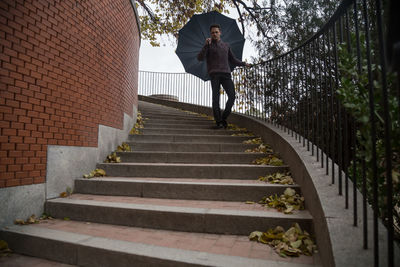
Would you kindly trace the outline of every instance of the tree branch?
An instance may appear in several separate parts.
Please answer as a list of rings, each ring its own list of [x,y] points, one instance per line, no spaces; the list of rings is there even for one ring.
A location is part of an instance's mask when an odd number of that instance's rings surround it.
[[[151,19],[152,21],[156,21],[156,20],[155,16],[153,12],[144,2],[144,0],[136,0],[136,3],[137,1],[140,5],[147,13]]]
[[[242,32],[243,36],[245,35],[245,31],[244,22],[241,11],[237,3],[235,2],[237,1],[233,1],[234,5],[235,5],[237,10],[240,17],[240,20],[242,28]]]
[[[232,0],[232,2],[236,5],[237,3],[241,4],[244,8],[245,10],[249,12],[249,14],[253,20],[256,24],[259,31],[262,33],[263,37],[267,37],[267,36],[263,28],[260,24],[258,20],[254,14],[253,12],[254,8],[250,8],[241,0]]]

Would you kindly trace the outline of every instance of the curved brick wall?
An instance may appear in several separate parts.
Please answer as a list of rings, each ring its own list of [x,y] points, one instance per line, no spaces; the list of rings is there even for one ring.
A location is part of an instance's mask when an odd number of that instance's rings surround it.
[[[138,61],[140,38],[134,10],[129,0],[49,0],[45,1],[29,0],[1,0],[0,5],[0,52],[1,57],[0,110],[0,187],[8,187],[44,183],[46,178],[47,146],[52,145],[96,147],[98,140],[98,129],[100,124],[120,129],[123,127],[124,112],[133,117],[133,106],[137,106]]]

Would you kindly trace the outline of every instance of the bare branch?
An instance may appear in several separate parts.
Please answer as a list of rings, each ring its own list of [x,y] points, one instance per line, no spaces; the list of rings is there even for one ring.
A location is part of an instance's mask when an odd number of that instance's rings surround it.
[[[145,4],[144,1],[145,0],[137,0],[136,3],[137,1],[140,5],[147,13],[151,19],[151,20],[156,21],[155,15],[154,14],[150,7]]]
[[[247,10],[249,13],[249,14],[253,20],[256,24],[258,29],[263,35],[263,37],[267,37],[267,36],[263,28],[256,17],[253,12],[254,9],[249,8],[242,0],[232,0],[233,3],[237,3],[236,2],[242,5],[246,11]]]
[[[237,10],[240,17],[240,20],[242,28],[242,32],[243,36],[245,35],[245,31],[244,22],[241,11],[237,3],[235,2],[237,1],[233,1],[234,5],[235,5]]]

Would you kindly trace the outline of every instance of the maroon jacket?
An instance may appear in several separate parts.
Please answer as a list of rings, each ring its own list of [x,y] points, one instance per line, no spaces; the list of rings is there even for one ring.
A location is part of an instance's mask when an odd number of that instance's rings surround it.
[[[229,44],[225,43],[222,41],[215,41],[213,40],[210,45],[206,44],[199,53],[197,57],[198,61],[203,61],[206,57],[207,66],[207,70],[209,74],[216,73],[230,73],[231,71],[229,64],[230,63],[236,66],[245,66],[245,63],[237,59],[233,54],[230,48]]]

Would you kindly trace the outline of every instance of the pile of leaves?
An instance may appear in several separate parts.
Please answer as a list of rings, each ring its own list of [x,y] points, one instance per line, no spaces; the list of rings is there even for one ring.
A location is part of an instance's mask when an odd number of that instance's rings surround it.
[[[2,240],[0,240],[0,258],[3,257],[9,256],[12,252],[10,248],[8,247],[8,243],[6,241]]]
[[[60,197],[64,198],[72,195],[73,191],[72,188],[68,187],[67,187],[66,191],[65,191],[61,193],[60,192]]]
[[[83,178],[88,178],[99,177],[106,176],[106,172],[102,169],[96,169],[94,170],[88,174],[83,175]]]
[[[259,242],[270,246],[274,249],[276,253],[282,257],[289,257],[287,256],[296,257],[303,255],[311,256],[315,253],[317,253],[317,248],[314,241],[312,240],[310,235],[307,231],[303,231],[296,222],[291,228],[285,231],[283,227],[278,226],[274,229],[270,229],[265,232],[257,231],[252,232],[249,236],[250,240]]]
[[[304,197],[303,197],[298,194],[297,194],[295,190],[291,188],[286,188],[286,189],[282,195],[278,197],[277,194],[272,195],[268,197],[264,196],[259,202],[259,204],[277,209],[280,212],[282,212],[286,214],[292,214],[294,209],[295,210],[304,210]]]
[[[119,152],[128,152],[132,151],[131,147],[127,143],[123,142],[122,145],[120,145],[118,146],[116,151]]]
[[[242,143],[245,144],[262,144],[262,140],[261,137],[256,138],[243,141]]]
[[[238,126],[234,124],[228,124],[228,129],[233,131],[237,131],[250,132],[245,128],[241,128]]]
[[[143,118],[141,112],[139,111],[137,116],[137,120],[133,128],[131,129],[130,134],[133,135],[137,134],[141,134],[140,129],[143,129],[146,118]]]
[[[258,180],[260,181],[264,181],[268,183],[275,184],[282,184],[293,185],[294,183],[294,181],[292,177],[290,172],[281,173],[277,172],[276,173],[264,176],[260,176]]]
[[[258,165],[265,165],[280,166],[284,165],[283,161],[277,155],[271,154],[269,155],[268,155],[265,157],[256,159],[251,163]]]
[[[106,161],[105,159],[104,163],[119,163],[121,162],[121,158],[116,155],[116,152],[115,152],[111,153],[111,154],[107,156]]]
[[[254,134],[250,132],[243,132],[239,133],[235,133],[230,135],[233,136],[250,136],[248,137],[253,136],[254,136]]]
[[[244,151],[247,153],[274,153],[274,152],[270,146],[269,145],[261,144],[257,147],[252,149],[248,149]]]
[[[207,118],[209,120],[214,120],[214,118],[213,117],[206,114],[200,113],[202,114],[197,114],[200,115],[202,117]]]
[[[15,224],[20,225],[36,224],[41,222],[45,220],[50,220],[54,219],[54,218],[46,214],[44,212],[42,216],[38,218],[33,214],[27,219],[25,221],[21,219],[16,219],[14,222]]]

